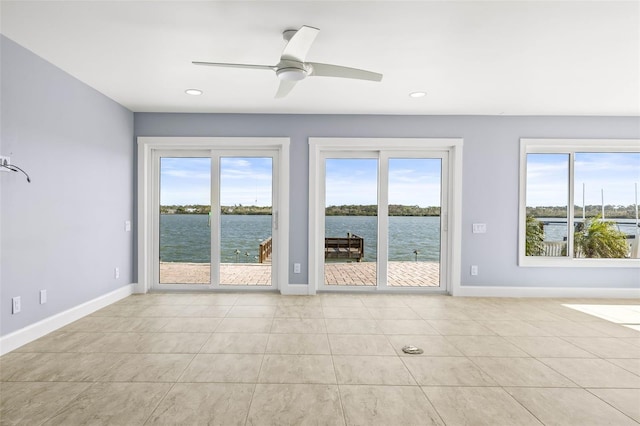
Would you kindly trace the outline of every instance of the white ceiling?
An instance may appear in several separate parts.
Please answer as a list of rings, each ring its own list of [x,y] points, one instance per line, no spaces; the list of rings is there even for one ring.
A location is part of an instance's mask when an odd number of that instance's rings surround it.
[[[583,1],[467,1],[281,1],[1,1],[0,32],[133,111],[300,113],[574,115],[640,115],[640,2]],[[311,76],[299,83],[286,99],[273,99],[279,80],[269,71],[192,66],[192,60],[276,65],[285,43],[280,32],[304,25],[314,26],[321,30],[306,60],[367,69],[385,74],[381,83]],[[183,94],[187,88],[199,88],[205,93],[198,97]],[[428,96],[414,100],[407,95],[414,91],[426,91]]]

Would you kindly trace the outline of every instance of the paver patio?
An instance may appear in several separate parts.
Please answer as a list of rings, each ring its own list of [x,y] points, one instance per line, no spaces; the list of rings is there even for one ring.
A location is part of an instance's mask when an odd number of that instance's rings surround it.
[[[439,285],[440,264],[436,262],[388,262],[388,285],[400,287],[433,287]],[[345,286],[349,285],[358,286],[375,286],[376,278],[376,262],[365,262],[339,263],[325,263],[325,284],[330,285]],[[222,285],[269,285],[271,280],[271,264],[239,263],[237,264],[220,264],[220,275]],[[210,265],[206,263],[194,263],[160,262],[161,283],[210,284]]]

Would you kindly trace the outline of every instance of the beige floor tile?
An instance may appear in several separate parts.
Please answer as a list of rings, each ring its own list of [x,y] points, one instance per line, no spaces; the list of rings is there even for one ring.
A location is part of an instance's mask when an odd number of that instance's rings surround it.
[[[532,325],[520,320],[502,321],[484,321],[480,320],[479,323],[493,331],[498,335],[503,336],[546,336],[548,333]]]
[[[454,335],[467,336],[472,335],[476,336],[487,335],[496,335],[495,332],[482,325],[478,322],[473,320],[427,320],[427,323],[441,334],[444,335]]]
[[[622,388],[640,388],[640,376],[634,374],[605,360],[599,359],[557,358],[539,358],[539,360],[561,374],[583,387]]]
[[[316,296],[289,295],[288,295],[283,297],[279,297],[278,302],[278,306],[300,306],[313,307],[311,306],[321,307],[322,305],[320,297]]]
[[[230,309],[226,316],[228,318],[273,318],[275,314],[277,307],[268,305],[269,306],[235,306]]]
[[[271,333],[286,333],[284,334],[293,333],[300,334],[307,333],[312,334],[327,333],[327,328],[323,319],[295,318],[275,318],[272,325]]]
[[[359,384],[376,385],[416,385],[415,381],[399,357],[395,356],[334,356],[333,359],[337,379],[339,384],[351,384],[355,385]]]
[[[443,336],[408,335],[392,335],[387,336],[397,354],[403,357],[438,356],[463,356],[463,354]],[[407,354],[402,351],[402,348],[408,345],[413,345],[425,351],[421,355]]]
[[[282,297],[278,294],[274,293],[261,293],[259,294],[245,294],[239,295],[235,303],[236,306],[277,306]]]
[[[264,354],[269,336],[267,333],[213,333],[201,349],[199,353],[234,353],[238,354],[243,353]]]
[[[279,305],[275,313],[275,318],[310,318],[319,319],[324,318],[323,310],[321,305]]]
[[[101,309],[91,314],[91,316],[100,316],[121,317],[125,317],[129,318],[141,316],[141,313],[149,306],[142,306],[135,304],[114,304]]]
[[[108,333],[103,335],[100,339],[91,343],[83,348],[84,352],[137,353],[198,353],[203,345],[209,337],[211,333]]]
[[[331,354],[328,338],[326,334],[270,334],[265,353],[288,354]]]
[[[379,329],[385,334],[392,334],[390,335],[401,334],[426,335],[439,335],[439,333],[424,320],[419,319],[417,320],[399,320],[386,319],[377,321]]]
[[[340,389],[347,425],[378,425],[382,426],[397,425],[440,425],[444,424],[439,416],[418,386],[356,386],[340,385]]]
[[[402,360],[418,383],[419,385],[442,386],[496,386],[496,382],[486,373],[470,360],[465,357],[407,357],[402,357]]]
[[[212,305],[191,305],[186,307],[174,316],[184,318],[194,317],[197,318],[224,318],[229,313],[232,308],[230,306]]]
[[[186,368],[196,355],[190,354],[126,354],[119,359],[104,375],[100,376],[99,381],[110,382],[176,382]]]
[[[408,306],[406,302],[406,298],[402,295],[383,295],[363,294],[359,297],[364,305],[370,308],[405,308]]]
[[[371,315],[374,319],[381,320],[419,320],[422,318],[414,312],[411,308],[407,307],[368,307],[369,311]]]
[[[121,318],[121,322],[117,324],[112,328],[97,331],[101,332],[159,332],[172,318],[156,317],[137,317],[135,318]]]
[[[254,388],[252,384],[188,383],[179,383],[173,387],[152,414],[147,424],[170,425],[244,425],[248,412]]]
[[[596,356],[564,340],[563,338],[545,336],[547,337],[507,337],[507,340],[515,345],[533,357],[541,357],[578,358],[588,358]]]
[[[293,385],[287,384],[257,384],[246,424],[259,426],[266,425],[278,426],[285,425],[322,425],[333,426],[344,425],[344,418],[341,406],[339,393],[337,385],[297,384]]]
[[[353,294],[322,293],[317,296],[320,300],[322,306],[337,307],[365,307],[361,299],[361,296]]]
[[[167,332],[175,332],[188,333],[192,332],[209,333],[214,332],[222,320],[219,318],[172,318],[158,331]]]
[[[606,360],[618,366],[639,376],[640,376],[640,359],[611,359],[609,358]]]
[[[164,383],[95,383],[45,423],[45,425],[77,425],[102,424],[125,425],[131,426],[144,424],[164,395],[168,392],[172,385]]]
[[[622,412],[633,419],[640,424],[640,389],[593,389],[587,389],[590,392]]]
[[[423,319],[428,320],[473,320],[473,318],[466,313],[464,309],[457,308],[453,307],[448,307],[432,308],[434,307],[422,308],[415,307],[411,308]]]
[[[618,426],[633,425],[637,423],[628,417],[583,389],[533,388],[506,388],[505,390],[510,394],[546,425],[568,426],[572,425],[579,426],[614,425]]]
[[[521,386],[544,387],[576,387],[577,385],[568,379],[534,358],[510,358],[488,357],[482,357],[480,358],[471,358],[471,360],[496,381],[500,386]]]
[[[640,358],[640,347],[631,344],[621,339],[615,338],[589,338],[567,337],[564,339],[581,348],[602,358]]]
[[[605,321],[596,321],[585,324],[590,328],[603,333],[609,337],[628,338],[634,338],[640,340],[640,331],[630,328],[626,327],[621,324]]]
[[[308,384],[312,383],[319,384],[336,384],[336,377],[331,356],[327,355],[293,355],[265,354],[258,381],[260,383],[287,383],[292,384],[299,383]]]
[[[503,337],[499,336],[446,336],[446,339],[462,352],[465,356],[512,357],[526,357],[529,355],[511,343]]]
[[[37,381],[41,382],[48,381],[96,381],[102,376],[120,359],[120,355],[100,353],[24,353],[14,352],[3,356],[0,360],[1,364],[0,375],[2,381]]]
[[[333,334],[382,334],[382,331],[379,326],[377,321],[370,319],[325,319],[326,328],[328,333]]]
[[[256,383],[263,357],[261,354],[198,354],[188,366],[179,381],[182,382],[205,382],[248,383]]]
[[[504,425],[516,425],[520,426],[531,425],[542,425],[539,421],[507,393],[503,389],[494,387],[422,387],[423,390],[447,426],[468,425],[485,425],[489,426]]]
[[[174,305],[154,305],[148,306],[141,310],[137,316],[144,317],[177,317],[188,307],[184,305],[176,304]]]
[[[71,383],[55,382],[51,383],[33,382],[5,382],[0,385],[0,425],[33,425],[40,424],[49,418],[89,387],[90,383]]]
[[[126,322],[128,318],[118,317],[96,316],[86,316],[58,330],[59,333],[72,332],[93,332],[116,331],[120,328],[120,325]],[[166,318],[163,322],[167,322]]]
[[[568,321],[532,321],[528,320],[527,323],[547,333],[551,336],[570,337],[606,337],[606,334],[588,326],[587,323],[583,323]]]
[[[102,337],[102,333],[84,332],[62,332],[58,331],[49,334],[17,349],[15,352],[81,352],[84,348]]]
[[[388,341],[386,337],[382,335],[354,335],[328,334],[332,355],[395,355],[395,351]]]
[[[224,318],[216,330],[217,333],[227,332],[236,333],[269,333],[273,319],[249,318]]]
[[[374,319],[369,310],[365,307],[350,307],[328,306],[323,306],[324,317],[328,319],[332,318],[335,319],[345,319],[349,318],[354,319]]]

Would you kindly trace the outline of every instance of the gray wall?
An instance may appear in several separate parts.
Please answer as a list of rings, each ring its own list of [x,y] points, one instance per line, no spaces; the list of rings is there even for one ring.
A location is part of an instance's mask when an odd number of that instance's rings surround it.
[[[638,268],[524,268],[517,265],[519,138],[640,138],[640,119],[636,117],[532,117],[472,116],[361,116],[327,115],[263,115],[135,113],[135,136],[282,136],[291,138],[290,241],[289,276],[292,284],[308,283],[307,255],[308,251],[308,137],[463,137],[464,141],[461,281],[463,285],[594,287],[606,286],[624,288],[640,286]],[[473,222],[487,223],[488,234],[471,234]],[[293,262],[302,264],[302,274],[291,274]],[[469,271],[472,264],[479,265],[479,276],[470,276]]]
[[[0,155],[11,156],[13,163],[23,168],[31,175],[32,183],[28,184],[22,174],[0,173],[0,266],[0,335],[4,335],[119,288],[132,282],[132,248],[133,232],[124,232],[124,220],[133,220],[133,113],[3,36],[0,36],[1,68],[1,112]],[[15,296],[22,296],[22,313],[11,315],[11,298]],[[39,305],[39,292],[42,288],[48,291],[48,303]],[[114,279],[114,269],[120,267],[120,279]]]

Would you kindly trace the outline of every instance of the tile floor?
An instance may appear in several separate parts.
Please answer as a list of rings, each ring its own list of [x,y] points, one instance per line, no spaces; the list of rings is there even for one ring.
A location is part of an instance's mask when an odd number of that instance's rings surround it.
[[[187,425],[296,425],[315,424],[338,425],[631,425],[640,423],[640,332],[622,325],[563,305],[624,307],[624,322],[639,323],[640,307],[627,300],[508,299],[394,295],[326,294],[310,297],[283,296],[272,294],[188,294],[133,295],[0,358],[0,425],[170,424]],[[423,348],[423,355],[405,355],[400,350],[407,343]]]

